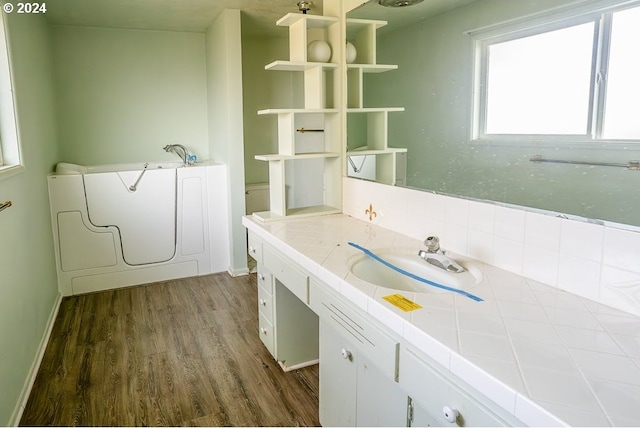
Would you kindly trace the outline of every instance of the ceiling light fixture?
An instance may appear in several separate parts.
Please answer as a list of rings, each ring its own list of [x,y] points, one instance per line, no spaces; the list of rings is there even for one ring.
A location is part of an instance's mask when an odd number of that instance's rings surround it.
[[[415,5],[422,2],[424,0],[379,0],[378,2],[381,6],[398,8],[399,7],[405,7]]]
[[[302,0],[298,2],[297,5],[301,13],[306,14],[308,10],[310,10],[313,3],[310,1],[309,1]]]

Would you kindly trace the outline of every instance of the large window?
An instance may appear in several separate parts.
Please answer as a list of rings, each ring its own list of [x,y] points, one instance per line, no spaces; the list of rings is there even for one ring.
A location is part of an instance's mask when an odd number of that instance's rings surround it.
[[[542,139],[576,141],[593,140],[640,140],[640,7],[637,2],[626,2],[624,6],[610,6],[606,9],[576,13],[551,14],[534,20],[535,24],[520,23],[516,26],[505,27],[502,32],[494,29],[491,35],[476,35],[476,68],[474,119],[474,139]]]

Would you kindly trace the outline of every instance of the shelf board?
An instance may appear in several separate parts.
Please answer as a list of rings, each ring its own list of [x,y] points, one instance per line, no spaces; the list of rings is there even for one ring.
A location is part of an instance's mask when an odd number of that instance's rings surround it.
[[[349,108],[347,109],[347,113],[365,113],[386,112],[402,112],[405,110],[404,107],[381,107],[379,108]]]
[[[299,108],[297,109],[266,109],[258,111],[258,115],[273,114],[287,114],[291,113],[304,114],[326,114],[337,113],[340,111],[337,109],[311,109]]]
[[[362,69],[362,73],[380,73],[399,69],[398,68],[398,65],[388,64],[347,64],[347,69]]]
[[[320,15],[314,15],[298,13],[288,13],[288,14],[279,19],[276,23],[276,25],[281,26],[290,26],[299,21],[305,19],[307,20],[307,28],[326,28],[333,24],[337,23],[340,20],[336,17],[332,17]]]
[[[347,30],[347,34],[350,35],[352,31],[357,31],[363,27],[371,25],[375,25],[375,29],[378,29],[387,25],[388,23],[387,21],[379,20],[366,19],[350,18],[346,19]]]
[[[389,148],[385,149],[372,149],[370,150],[368,149],[349,151],[345,154],[348,156],[355,156],[372,155],[376,155],[396,153],[403,153],[407,152],[407,148]]]
[[[263,212],[257,212],[253,213],[254,217],[263,222],[267,222],[280,220],[294,218],[310,217],[312,216],[336,214],[341,213],[341,210],[335,207],[324,205],[317,206],[313,206],[298,208],[287,209],[286,216],[282,216],[269,211]]]
[[[340,157],[341,154],[336,152],[317,152],[315,153],[302,153],[293,155],[279,154],[256,155],[255,158],[256,160],[267,161],[294,160],[303,159],[326,158],[335,158]]]
[[[304,62],[298,62],[281,60],[277,60],[265,66],[265,70],[282,71],[303,71],[311,69],[318,67],[325,69],[331,69],[338,68],[339,65],[335,63]]]

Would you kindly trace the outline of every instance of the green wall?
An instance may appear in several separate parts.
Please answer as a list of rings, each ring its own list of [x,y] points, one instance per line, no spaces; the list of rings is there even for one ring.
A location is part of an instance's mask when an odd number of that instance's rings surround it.
[[[248,37],[242,39],[243,106],[245,161],[245,182],[249,184],[268,182],[268,162],[254,160],[255,155],[277,153],[277,118],[273,115],[258,115],[257,112],[262,109],[302,107],[304,101],[302,93],[303,73],[297,72],[267,71],[264,66],[276,60],[289,60],[289,43],[287,37]]]
[[[228,185],[228,211],[230,227],[229,234],[231,264],[228,271],[233,275],[248,274],[247,261],[246,230],[241,222],[245,212],[244,181],[243,113],[242,98],[243,91],[242,80],[241,14],[239,10],[227,9],[217,18],[207,30],[206,35],[207,91],[208,107],[209,147],[213,157],[227,165]]]
[[[168,144],[183,144],[201,160],[210,159],[208,144],[206,60],[204,33],[196,33],[62,26],[52,26],[57,109],[59,124],[61,161],[85,164],[99,164],[156,161],[180,161],[176,155],[166,153],[161,149]]]
[[[469,142],[471,115],[471,84],[472,62],[471,41],[464,32],[558,5],[563,2],[548,0],[527,1],[483,0],[434,17],[404,29],[393,31],[378,39],[378,63],[399,64],[398,71],[365,76],[365,105],[370,106],[405,106],[406,112],[390,114],[390,146],[408,147],[408,186],[532,207],[591,218],[604,219],[620,223],[640,225],[637,207],[640,203],[640,173],[621,168],[576,166],[559,164],[539,164],[528,161],[531,156],[537,154],[552,158],[622,162],[640,158],[640,151],[626,148],[604,150],[600,144],[594,144],[587,148],[575,145],[570,148],[542,147],[516,141],[508,145],[473,144]]]
[[[59,297],[56,275],[46,176],[61,161],[88,164],[153,161],[178,161],[177,157],[162,150],[164,144],[182,143],[203,159],[216,158],[229,164],[232,255],[232,273],[246,271],[245,234],[240,222],[244,209],[244,180],[242,138],[240,19],[238,10],[224,13],[208,34],[57,26],[49,26],[42,15],[7,15],[19,131],[25,169],[23,173],[0,179],[0,201],[11,200],[14,205],[0,214],[0,296],[0,425],[17,424],[49,320],[54,316]]]
[[[49,45],[50,34],[44,18],[39,15],[5,15],[9,39],[18,126],[25,172],[12,177],[0,180],[0,201],[11,200],[14,205],[0,214],[0,297],[0,425],[17,424],[18,411],[33,362],[36,357],[48,321],[56,304],[58,293],[49,210],[46,176],[58,159],[51,60]]]

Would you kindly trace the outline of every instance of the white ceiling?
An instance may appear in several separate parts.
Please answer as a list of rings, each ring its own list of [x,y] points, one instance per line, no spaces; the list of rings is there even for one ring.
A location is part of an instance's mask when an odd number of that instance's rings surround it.
[[[287,32],[285,28],[275,26],[275,22],[281,17],[290,12],[298,13],[297,0],[48,0],[46,17],[51,24],[119,28],[128,28],[171,31],[204,32],[224,9],[240,9],[243,13],[243,33],[251,35],[287,36]],[[360,18],[366,12],[368,18],[389,20],[390,26],[414,22],[469,2],[473,0],[426,0],[415,6],[391,9],[379,6],[376,0],[371,0],[364,10],[356,12]],[[313,0],[311,14],[322,14],[322,0]]]
[[[51,24],[117,28],[126,28],[171,31],[204,32],[224,9],[238,9],[244,12],[243,22],[254,32],[259,33],[263,32],[286,35],[286,29],[279,30],[274,24],[279,18],[290,12],[298,12],[297,0],[48,0],[46,17]],[[315,1],[320,7],[314,7],[312,13],[320,14],[322,1]]]
[[[396,8],[383,7],[379,5],[377,0],[371,0],[370,2],[353,11],[348,14],[349,17],[355,17],[363,19],[374,19],[386,21],[388,22],[387,26],[381,28],[378,32],[378,34],[418,22],[447,11],[467,4],[477,0],[426,0],[413,6]]]

